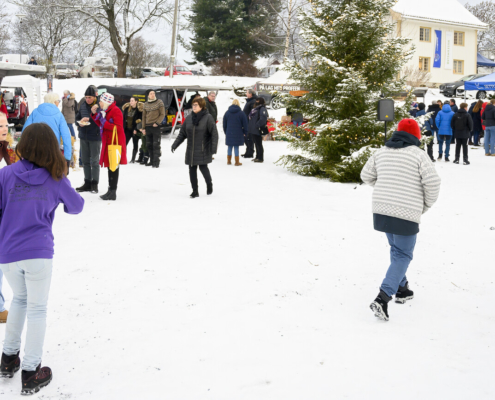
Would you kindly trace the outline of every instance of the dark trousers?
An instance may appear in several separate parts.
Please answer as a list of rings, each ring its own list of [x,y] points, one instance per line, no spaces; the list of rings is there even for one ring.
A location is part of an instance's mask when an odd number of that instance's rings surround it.
[[[117,171],[111,171],[109,167],[108,170],[108,176],[109,186],[110,190],[117,190],[119,176],[119,172],[120,168],[119,167],[115,170]]]
[[[194,166],[189,166],[189,172],[192,189],[197,191],[198,189],[198,185],[197,170],[198,166],[196,165],[192,165]],[[207,185],[211,184],[212,180],[208,165],[199,165],[199,168],[204,178]]]
[[[149,155],[151,160],[151,164],[154,166],[159,166],[160,161],[161,149],[161,134],[160,127],[147,126],[146,129],[147,146]]]
[[[133,137],[133,130],[126,127],[124,130],[125,131],[126,141],[126,148],[127,148],[130,141]]]
[[[252,135],[253,140],[256,148],[256,159],[261,160],[259,161],[264,161],[264,154],[263,141],[263,137],[260,135]]]
[[[86,181],[93,181],[97,183],[99,182],[99,178],[100,170],[99,162],[101,149],[101,141],[96,141],[80,140],[81,160],[83,165],[84,175]]]
[[[427,153],[431,160],[434,160],[433,151],[434,138],[433,137],[431,141],[427,146]],[[430,134],[426,133],[426,136],[430,137],[432,136],[431,132]]]
[[[463,155],[464,161],[468,161],[468,138],[457,138],[456,141],[456,147],[455,158],[458,159],[460,158],[460,155],[461,145],[463,150]]]
[[[253,135],[249,134],[248,134],[246,135],[245,136],[245,140],[246,150],[244,156],[245,157],[253,157],[254,153],[254,146]]]
[[[473,140],[474,144],[474,145],[478,146],[479,145],[479,141],[480,133],[479,131],[474,131],[472,132],[471,133],[471,140]]]

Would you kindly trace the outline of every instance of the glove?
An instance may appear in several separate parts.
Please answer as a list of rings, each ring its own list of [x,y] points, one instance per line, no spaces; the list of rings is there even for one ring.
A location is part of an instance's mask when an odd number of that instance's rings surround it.
[[[176,148],[172,145],[171,150],[173,154],[176,149]]]
[[[106,112],[102,110],[101,113],[102,117],[105,118],[106,116]]]
[[[69,174],[71,161],[70,160],[66,160],[67,166],[67,177]]]

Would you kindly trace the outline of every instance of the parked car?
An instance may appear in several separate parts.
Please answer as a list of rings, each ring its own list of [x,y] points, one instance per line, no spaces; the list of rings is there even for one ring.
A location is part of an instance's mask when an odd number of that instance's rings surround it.
[[[464,97],[464,92],[463,88],[464,86],[464,82],[469,81],[480,78],[489,74],[471,74],[464,77],[457,81],[447,83],[440,85],[439,90],[440,88],[440,93],[447,97]],[[476,97],[482,99],[486,98],[486,96],[486,92],[480,93],[478,94],[481,96],[485,95],[485,97]],[[462,95],[458,89],[462,87]]]
[[[67,63],[54,63],[52,73],[55,79],[65,79],[72,78],[73,76],[73,72],[72,70]]]
[[[173,76],[174,75],[193,75],[193,74],[187,67],[183,66],[174,66]],[[165,70],[164,76],[169,76],[170,74],[170,67]]]
[[[112,58],[108,57],[89,57],[85,59],[83,65],[79,73],[82,78],[89,78],[93,77],[102,78],[110,78],[114,77],[114,68]]]
[[[68,64],[71,72],[72,78],[79,78],[79,71],[80,67],[78,64],[74,63],[69,63],[71,64]]]
[[[149,68],[144,68],[141,73],[140,76],[140,78],[145,78],[158,77],[161,75],[159,75],[155,72]]]
[[[203,70],[200,69],[199,71],[197,70],[191,70],[192,74],[196,76],[205,76],[205,75],[203,71]]]
[[[27,96],[25,92],[22,87],[8,87],[4,86],[0,89],[3,94],[3,98],[7,108],[8,114],[8,122],[12,123],[16,126],[23,126],[26,120],[29,115],[29,110]]]

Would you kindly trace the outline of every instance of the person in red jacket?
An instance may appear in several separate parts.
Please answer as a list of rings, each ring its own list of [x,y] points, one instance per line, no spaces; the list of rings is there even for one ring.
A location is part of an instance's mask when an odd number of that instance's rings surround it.
[[[114,100],[114,96],[109,93],[105,93],[100,96],[100,111],[96,113],[97,105],[93,106],[92,117],[100,128],[100,132],[102,139],[102,145],[100,161],[100,166],[109,168],[108,146],[112,144],[113,133],[116,126],[117,128],[118,145],[122,146],[121,157],[120,163],[115,171],[108,170],[109,187],[108,192],[100,197],[103,200],[116,200],[116,194],[119,175],[120,165],[127,165],[126,150],[126,139],[123,124],[123,114],[117,106]],[[113,144],[117,144],[116,139]]]

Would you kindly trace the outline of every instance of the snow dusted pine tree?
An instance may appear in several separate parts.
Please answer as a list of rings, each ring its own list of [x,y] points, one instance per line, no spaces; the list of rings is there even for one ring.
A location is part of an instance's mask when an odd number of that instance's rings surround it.
[[[397,77],[414,50],[408,47],[409,40],[396,36],[390,13],[395,0],[312,0],[310,9],[301,12],[302,33],[308,45],[305,55],[311,61],[312,67],[307,69],[298,63],[287,61],[286,66],[291,73],[291,78],[310,92],[301,98],[288,99],[288,108],[300,110],[310,121],[309,127],[316,131],[317,135],[312,139],[303,128],[294,128],[300,138],[287,134],[292,149],[301,151],[302,155],[285,155],[278,161],[291,171],[304,175],[331,179],[338,182],[359,182],[361,170],[370,155],[369,147],[378,147],[384,143],[384,122],[377,122],[377,102],[383,95],[385,99],[406,90],[405,81]],[[402,107],[396,107],[396,121],[409,117],[410,95]]]

